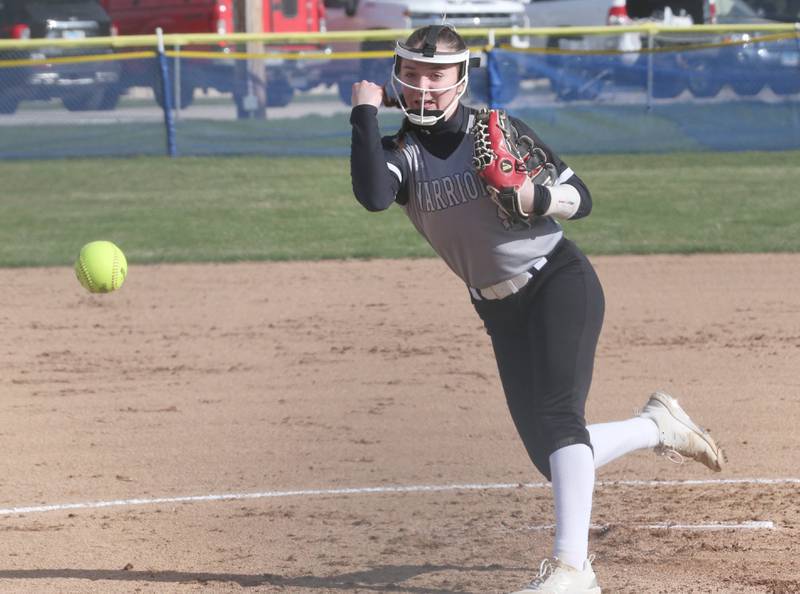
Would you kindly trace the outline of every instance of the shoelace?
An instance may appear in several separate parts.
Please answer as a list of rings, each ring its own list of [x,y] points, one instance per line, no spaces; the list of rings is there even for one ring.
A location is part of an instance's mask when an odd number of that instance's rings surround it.
[[[655,449],[656,453],[666,458],[668,461],[678,465],[681,465],[685,463],[686,457],[681,454],[674,449],[663,446],[657,446]]]
[[[686,459],[684,456],[674,449],[662,445],[658,445],[653,449],[656,453],[666,458],[670,462],[679,465],[684,464]],[[641,414],[641,409],[636,408],[634,411],[634,416],[638,418]]]
[[[552,560],[545,558],[540,564],[538,575],[535,577],[527,587],[532,589],[542,586],[552,575],[555,571],[558,559],[554,558]],[[593,563],[595,558],[594,553],[588,556],[589,565]]]
[[[544,559],[540,564],[538,575],[534,578],[528,586],[530,588],[537,588],[543,584],[556,569],[550,559]]]
[[[663,446],[658,446],[654,449],[657,454],[661,455],[671,462],[679,465],[684,464],[687,459],[687,457],[681,454],[674,449]],[[718,441],[717,448],[718,446],[717,455],[724,464],[727,460],[727,455]]]

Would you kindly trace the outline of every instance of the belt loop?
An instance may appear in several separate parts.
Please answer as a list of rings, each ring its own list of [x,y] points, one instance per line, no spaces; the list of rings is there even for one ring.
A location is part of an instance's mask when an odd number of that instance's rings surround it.
[[[522,290],[548,262],[547,257],[543,256],[534,261],[528,271],[521,273],[514,277],[491,286],[480,289],[468,286],[470,293],[474,300],[478,301],[483,300],[496,300],[503,299]]]
[[[542,256],[544,257],[539,258],[533,265],[532,268],[538,271],[542,271],[540,270],[545,266],[548,261],[547,257]]]

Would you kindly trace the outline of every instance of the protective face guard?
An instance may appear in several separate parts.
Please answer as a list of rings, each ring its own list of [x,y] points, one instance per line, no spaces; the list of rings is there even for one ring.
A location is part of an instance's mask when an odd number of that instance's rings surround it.
[[[414,124],[422,126],[431,126],[453,111],[459,100],[466,92],[468,80],[469,49],[457,52],[444,52],[436,51],[436,39],[438,31],[433,35],[429,35],[422,48],[410,48],[401,42],[397,42],[395,53],[391,84],[400,106],[406,117]],[[461,74],[459,79],[454,85],[432,89],[425,89],[411,85],[400,80],[399,76],[402,59],[428,64],[448,65],[453,64],[461,64]],[[442,93],[464,84],[462,89],[443,110],[430,110],[426,112],[424,106],[426,98],[430,95]],[[420,108],[413,111],[408,108],[402,93],[403,88],[422,92]]]

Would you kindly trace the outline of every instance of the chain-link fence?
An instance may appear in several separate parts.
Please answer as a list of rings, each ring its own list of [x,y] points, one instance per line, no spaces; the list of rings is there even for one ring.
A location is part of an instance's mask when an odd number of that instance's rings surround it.
[[[273,155],[347,155],[349,150],[349,99],[352,83],[363,78],[387,84],[392,69],[388,41],[376,42],[376,51],[350,54],[325,44],[265,46],[261,52],[245,52],[253,46],[236,39],[202,40],[168,38],[161,62],[151,38],[94,40],[87,45],[0,42],[0,155],[4,158],[50,158],[84,156],[256,154]],[[467,104],[500,106],[527,120],[562,152],[596,152],[775,149],[800,148],[800,38],[793,30],[763,34],[711,32],[701,27],[695,32],[625,31],[612,35],[581,35],[567,29],[546,38],[531,37],[531,49],[485,48],[483,66],[471,70]],[[389,110],[381,121],[388,134],[400,124],[400,111]]]

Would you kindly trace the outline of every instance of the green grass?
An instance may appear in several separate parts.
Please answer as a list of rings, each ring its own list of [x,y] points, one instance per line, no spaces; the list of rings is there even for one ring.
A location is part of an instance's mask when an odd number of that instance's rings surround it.
[[[592,190],[595,207],[590,218],[567,223],[569,234],[593,253],[792,252],[800,250],[800,151],[783,152],[699,153],[602,156],[570,159],[570,163]]]
[[[84,242],[107,238],[119,244],[132,262],[216,261],[431,256],[432,252],[396,206],[383,213],[368,213],[352,198],[347,158],[183,158],[174,160],[147,157],[132,159],[97,159],[0,162],[3,193],[0,203],[0,266],[71,265]],[[800,251],[800,152],[738,153],[690,153],[661,155],[584,155],[566,159],[592,189],[595,208],[590,218],[565,224],[569,235],[589,253],[732,252]]]

